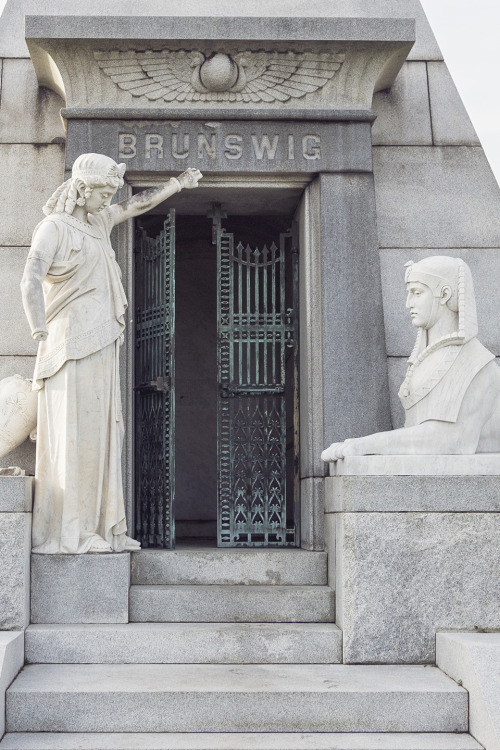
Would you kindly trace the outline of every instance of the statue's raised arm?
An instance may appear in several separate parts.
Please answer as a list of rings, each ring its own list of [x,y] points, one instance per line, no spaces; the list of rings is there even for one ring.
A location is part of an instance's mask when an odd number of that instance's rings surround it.
[[[407,374],[398,394],[405,411],[405,427],[332,444],[322,454],[323,461],[334,461],[349,456],[375,454],[389,455],[464,454],[500,452],[500,368],[496,365],[494,356],[476,338],[478,332],[475,297],[470,269],[462,259],[445,256],[433,256],[416,263],[408,262],[405,277],[407,292],[406,306],[410,313],[412,323],[418,330],[416,342],[408,363]]]
[[[189,168],[177,177],[172,177],[165,183],[157,187],[147,189],[130,197],[129,199],[113,205],[109,207],[110,213],[114,224],[120,223],[128,219],[142,214],[150,210],[182,189],[193,189],[197,187],[199,181],[202,177],[202,173],[198,170],[193,168]]]

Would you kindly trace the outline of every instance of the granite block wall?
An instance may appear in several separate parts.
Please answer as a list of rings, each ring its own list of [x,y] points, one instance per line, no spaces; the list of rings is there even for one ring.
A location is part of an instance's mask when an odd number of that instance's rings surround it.
[[[22,306],[19,285],[28,251],[32,232],[37,223],[43,218],[42,207],[50,193],[63,179],[65,134],[59,112],[64,102],[49,89],[39,88],[30,59],[4,57],[0,62],[1,85],[0,98],[0,204],[3,210],[0,231],[0,379],[16,373],[28,378],[32,376],[36,346],[32,340]],[[35,473],[35,445],[27,440],[23,445],[1,460],[2,466],[19,465],[29,473]]]

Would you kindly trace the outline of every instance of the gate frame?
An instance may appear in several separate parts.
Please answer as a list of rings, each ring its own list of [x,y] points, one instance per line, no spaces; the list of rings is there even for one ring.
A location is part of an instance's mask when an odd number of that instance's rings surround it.
[[[301,547],[310,550],[322,550],[324,546],[324,512],[323,467],[319,457],[323,447],[323,368],[321,322],[321,249],[318,239],[320,225],[319,176],[309,175],[280,176],[258,175],[243,178],[237,175],[224,175],[223,179],[204,179],[203,188],[211,193],[211,202],[217,202],[217,191],[223,187],[241,190],[258,187],[269,191],[303,188],[293,219],[297,220],[300,242],[299,265],[299,345],[300,379],[299,385],[300,427],[299,437],[300,451]],[[134,327],[132,323],[134,306],[134,280],[133,261],[134,222],[131,220],[118,225],[114,244],[117,249],[117,258],[123,274],[123,281],[128,301],[128,322],[120,365],[125,431],[125,439],[122,457],[127,524],[132,529],[134,521],[134,418],[133,395],[134,373]],[[116,199],[122,200],[131,195],[134,188],[146,188],[167,180],[171,175],[152,172],[147,175],[130,172],[125,174],[126,184]],[[321,463],[321,473],[312,476],[310,466]]]

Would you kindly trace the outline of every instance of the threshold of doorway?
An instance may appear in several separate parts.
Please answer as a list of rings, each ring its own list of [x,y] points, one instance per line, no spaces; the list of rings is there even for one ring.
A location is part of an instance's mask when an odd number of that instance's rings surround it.
[[[177,539],[175,546],[177,550],[197,548],[198,549],[205,549],[207,548],[212,549],[217,548],[217,539],[212,537],[200,537],[182,537]]]

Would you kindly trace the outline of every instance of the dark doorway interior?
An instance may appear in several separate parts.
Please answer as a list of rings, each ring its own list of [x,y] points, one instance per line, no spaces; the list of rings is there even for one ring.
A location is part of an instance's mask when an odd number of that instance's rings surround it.
[[[217,402],[219,395],[217,356],[217,245],[212,243],[212,220],[203,216],[178,215],[175,220],[175,503],[174,508],[176,545],[193,543],[215,545],[217,537]],[[291,223],[290,218],[273,215],[229,217],[223,220],[224,229],[234,234],[235,243],[250,244],[252,248],[279,243],[280,233],[288,231]],[[161,231],[165,217],[161,215],[146,215],[140,219],[140,225],[152,238]],[[290,416],[287,426],[287,446],[293,454],[293,393],[287,399],[287,412]],[[293,455],[287,463],[287,501],[293,517]]]

